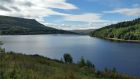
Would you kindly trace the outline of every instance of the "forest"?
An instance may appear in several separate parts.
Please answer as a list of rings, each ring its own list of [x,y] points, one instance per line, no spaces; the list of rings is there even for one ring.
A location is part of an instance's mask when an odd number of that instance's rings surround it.
[[[123,40],[135,40],[133,41],[138,40],[140,40],[140,18],[136,19],[132,21],[128,21],[122,22],[115,24],[110,25],[96,30],[90,33],[90,36],[98,37],[103,38],[110,39],[114,39],[118,40],[116,39],[120,40],[118,39]]]

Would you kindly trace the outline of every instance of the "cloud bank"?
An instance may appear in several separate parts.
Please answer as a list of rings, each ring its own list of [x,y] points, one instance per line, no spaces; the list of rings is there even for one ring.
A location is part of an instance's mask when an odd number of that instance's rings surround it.
[[[66,0],[0,0],[0,15],[6,15],[19,17],[32,18],[36,18],[52,15],[66,15],[65,13],[61,13],[53,10],[52,8],[63,9],[71,10],[72,9],[77,9],[77,7],[71,4],[66,2]]]
[[[104,13],[118,13],[130,16],[140,16],[140,8],[136,7],[132,8],[123,8],[115,9],[111,11],[104,11]]]
[[[40,22],[45,24],[49,24],[48,22],[44,20],[44,16],[47,20],[47,17],[54,15],[63,17],[58,20],[62,22],[58,23],[61,25],[59,26],[54,24],[55,27],[58,28],[67,28],[65,29],[72,28],[97,28],[111,24],[115,22],[116,21],[104,20],[103,17],[107,16],[104,14],[108,13],[111,14],[115,14],[117,13],[122,14],[128,16],[140,16],[140,11],[139,4],[132,5],[135,7],[129,8],[119,8],[107,11],[101,11],[97,13],[96,11],[94,12],[92,11],[78,12],[78,14],[73,14],[77,12],[75,12],[71,14],[66,13],[62,13],[66,11],[80,10],[82,8],[77,6],[73,4],[68,2],[68,0],[0,0],[0,15],[12,16],[19,17],[34,19],[38,20]],[[79,24],[69,27],[67,26],[70,26],[63,23],[67,21],[72,22],[81,22],[86,24]],[[96,2],[96,1],[99,2],[99,0],[85,0],[87,1]],[[107,1],[112,2],[112,0],[104,0]],[[64,10],[60,12],[58,10]],[[118,1],[119,0],[116,0],[113,1]],[[53,23],[52,21],[51,26]],[[87,7],[90,8],[92,7]],[[98,7],[97,5],[96,7]]]

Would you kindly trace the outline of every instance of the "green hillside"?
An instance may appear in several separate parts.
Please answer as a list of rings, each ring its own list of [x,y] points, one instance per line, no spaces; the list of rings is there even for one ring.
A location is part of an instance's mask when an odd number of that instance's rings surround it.
[[[26,34],[75,34],[75,33],[67,31],[55,29],[55,28],[48,27],[40,23],[33,19],[27,19],[14,17],[4,16],[0,16],[0,34],[3,35],[11,35]]]
[[[110,25],[102,28],[95,31],[90,34],[91,36],[104,38],[109,39],[119,40],[126,41],[140,41],[140,18],[136,19],[132,21],[128,21],[115,24]]]

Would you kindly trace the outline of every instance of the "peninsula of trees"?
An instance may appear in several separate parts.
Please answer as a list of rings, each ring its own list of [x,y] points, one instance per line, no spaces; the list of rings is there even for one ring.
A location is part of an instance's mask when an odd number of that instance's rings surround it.
[[[136,42],[140,42],[140,18],[136,19],[132,21],[128,21],[122,22],[115,24],[110,25],[96,30],[92,32],[91,33],[90,35],[94,37],[98,37],[102,38],[115,40],[122,41],[129,41]]]

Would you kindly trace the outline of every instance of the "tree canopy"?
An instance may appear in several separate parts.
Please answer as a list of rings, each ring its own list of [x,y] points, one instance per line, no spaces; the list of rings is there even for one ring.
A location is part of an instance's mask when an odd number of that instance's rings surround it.
[[[114,24],[104,27],[92,32],[90,35],[92,36],[104,38],[112,38],[126,40],[140,40],[140,18],[139,18],[137,19],[136,19],[132,21],[128,21],[115,24]]]

